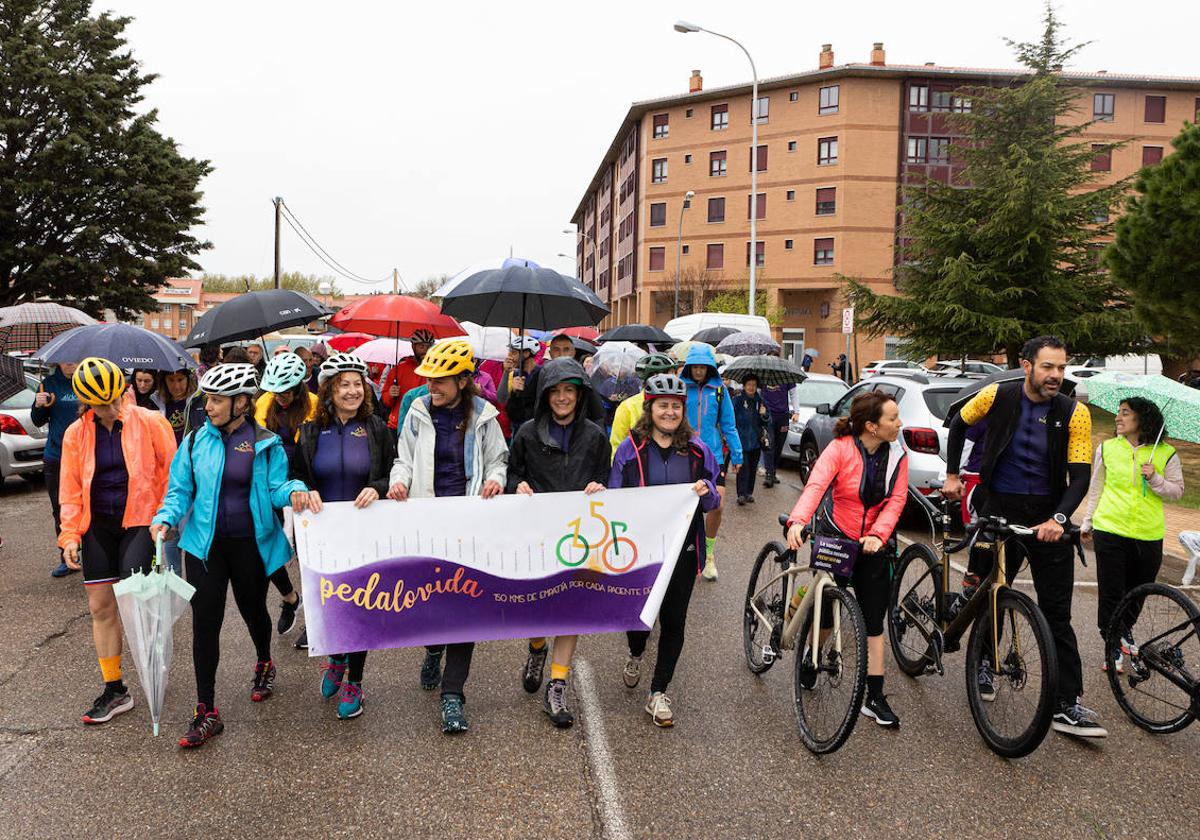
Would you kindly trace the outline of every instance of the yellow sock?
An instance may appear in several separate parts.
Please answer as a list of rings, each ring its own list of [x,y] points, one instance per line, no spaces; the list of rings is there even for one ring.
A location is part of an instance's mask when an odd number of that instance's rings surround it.
[[[541,638],[529,641],[529,647],[534,650],[542,650],[546,646],[546,642],[545,638]]]
[[[568,665],[560,665],[556,663],[551,663],[551,680],[566,680],[570,669]]]
[[[121,679],[121,654],[115,656],[98,658],[99,663],[103,679],[106,683],[116,681]]]

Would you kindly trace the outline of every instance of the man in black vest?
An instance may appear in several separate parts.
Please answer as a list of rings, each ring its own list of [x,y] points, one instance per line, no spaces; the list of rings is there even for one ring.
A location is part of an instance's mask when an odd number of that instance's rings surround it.
[[[1106,737],[1095,712],[1082,706],[1082,667],[1071,616],[1075,564],[1070,543],[1059,542],[1071,516],[1086,495],[1091,473],[1091,419],[1086,407],[1060,392],[1067,361],[1064,343],[1054,336],[1042,336],[1026,342],[1020,355],[1025,378],[986,385],[951,419],[947,458],[947,476],[942,492],[949,499],[961,499],[962,487],[958,474],[967,428],[986,419],[988,424],[980,473],[982,487],[986,492],[982,513],[1036,529],[1036,540],[1022,541],[1029,558],[1038,604],[1054,635],[1059,667],[1059,698],[1052,724],[1057,731],[1084,737]],[[979,690],[985,701],[996,698],[990,664],[984,663],[978,677]],[[1010,578],[1018,566],[1010,564]]]

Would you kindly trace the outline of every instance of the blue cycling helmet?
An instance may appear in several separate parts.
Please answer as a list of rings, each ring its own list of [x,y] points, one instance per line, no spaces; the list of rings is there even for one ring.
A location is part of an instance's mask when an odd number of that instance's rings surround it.
[[[304,381],[308,374],[308,369],[304,361],[295,352],[284,352],[275,356],[267,363],[260,386],[263,391],[274,393],[284,393]]]

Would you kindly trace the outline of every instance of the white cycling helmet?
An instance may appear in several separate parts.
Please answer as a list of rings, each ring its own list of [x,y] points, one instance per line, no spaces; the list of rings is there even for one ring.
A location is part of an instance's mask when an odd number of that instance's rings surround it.
[[[531,336],[526,335],[522,336],[513,336],[510,342],[510,348],[518,350],[527,351],[536,354],[541,348],[541,341]]]
[[[421,328],[414,331],[410,339],[410,343],[419,343],[430,344],[434,343],[435,339],[433,332],[429,329]]]
[[[258,390],[257,370],[253,365],[242,363],[229,363],[215,366],[206,371],[199,384],[200,390],[206,394],[233,397],[240,394],[253,396]]]
[[[322,385],[329,379],[343,372],[358,372],[366,379],[368,372],[367,363],[360,358],[348,353],[336,353],[321,364],[318,375],[318,384]]]
[[[266,365],[261,384],[261,390],[273,393],[284,393],[304,381],[308,372],[306,364],[296,353],[288,351],[280,353],[272,358]]]

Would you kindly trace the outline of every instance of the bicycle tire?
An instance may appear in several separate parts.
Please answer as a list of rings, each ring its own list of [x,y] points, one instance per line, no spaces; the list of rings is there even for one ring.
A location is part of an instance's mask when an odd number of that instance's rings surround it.
[[[965,672],[968,704],[980,735],[991,750],[1002,757],[1018,758],[1033,752],[1043,741],[1050,728],[1057,699],[1058,665],[1056,649],[1048,622],[1033,600],[1021,592],[1006,587],[996,596],[1002,626],[1009,631],[1001,640],[1001,645],[1015,637],[1008,616],[1023,615],[1031,632],[1040,663],[1040,684],[1032,714],[1027,724],[1014,735],[1001,734],[992,723],[989,710],[1004,707],[997,705],[1000,695],[1024,691],[1027,684],[1030,657],[1012,649],[1002,661],[1006,672],[996,676],[996,700],[983,701],[978,684],[979,666],[990,645],[992,621],[990,604],[979,616],[973,624],[967,648]]]
[[[934,661],[928,654],[928,641],[914,629],[915,622],[922,622],[926,631],[931,634],[937,629],[937,594],[942,588],[942,575],[940,560],[929,545],[913,542],[899,557],[891,583],[888,608],[888,637],[893,657],[900,671],[910,677],[921,676]],[[906,598],[916,601],[908,614],[901,611],[901,602]],[[909,573],[915,564],[922,564],[924,568],[919,570],[915,582]],[[916,645],[906,643],[906,639],[920,639]],[[914,619],[912,613],[928,617]],[[924,651],[917,654],[917,647],[924,647]]]
[[[763,641],[778,641],[778,635],[781,631],[787,604],[787,578],[782,578],[775,586],[776,592],[772,593],[772,601],[766,605],[779,625],[764,638],[759,634],[760,624],[758,617],[750,607],[751,600],[758,590],[760,577],[764,581],[792,564],[788,556],[789,549],[782,542],[774,541],[764,545],[753,564],[744,602],[743,627],[743,645],[747,667],[753,674],[762,674],[771,668],[778,657],[766,662],[762,654]]]
[[[1174,643],[1172,661],[1177,659],[1181,667],[1188,667],[1194,673],[1200,672],[1200,657],[1188,662],[1181,647],[1191,638],[1194,643],[1187,648],[1195,658],[1200,652],[1200,609],[1182,592],[1166,584],[1152,582],[1136,587],[1125,595],[1114,611],[1106,638],[1121,638],[1127,627],[1137,626],[1137,619],[1147,614],[1146,605],[1152,597],[1167,598],[1178,606],[1184,620],[1176,623],[1183,636],[1178,636],[1165,628],[1154,628],[1142,646],[1124,664],[1124,674],[1118,673],[1115,666],[1116,647],[1106,651],[1107,673],[1110,687],[1118,704],[1133,723],[1143,730],[1155,734],[1168,734],[1180,731],[1192,723],[1200,706],[1200,686],[1193,686],[1192,697],[1188,698],[1181,688],[1165,680],[1154,685],[1157,693],[1159,685],[1173,690],[1181,703],[1189,703],[1177,715],[1165,719],[1152,717],[1132,699],[1138,692],[1137,687],[1152,680],[1156,669],[1142,664],[1151,661],[1162,662],[1161,651],[1152,651],[1154,637],[1159,634],[1166,635]],[[1168,705],[1172,702],[1148,693],[1145,695]],[[1130,622],[1126,614],[1132,609],[1134,613]],[[1183,629],[1191,621],[1191,630]],[[1172,617],[1166,623],[1175,622]]]
[[[810,637],[816,610],[810,611],[803,622],[797,638],[793,685],[793,699],[801,738],[806,747],[815,754],[829,754],[840,748],[851,734],[860,716],[867,676],[867,650],[865,621],[857,601],[844,589],[834,586],[824,588],[823,596],[833,609],[842,608],[842,633],[849,622],[853,638],[849,640],[854,651],[855,663],[850,669],[839,663],[835,674],[832,669],[820,668],[817,672],[811,688],[803,686],[804,678],[812,675],[811,665],[806,666],[807,658],[803,654],[805,646],[804,641]],[[825,683],[837,688],[845,679],[847,670],[851,670],[848,698],[844,711],[834,712],[835,725],[826,730],[817,731],[807,710],[816,705],[815,700],[822,695]],[[823,649],[819,654],[819,661],[825,660],[828,651]],[[843,643],[843,655],[847,647]]]

